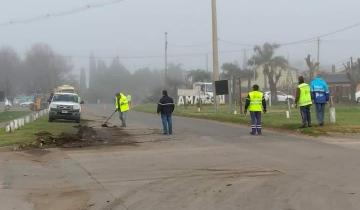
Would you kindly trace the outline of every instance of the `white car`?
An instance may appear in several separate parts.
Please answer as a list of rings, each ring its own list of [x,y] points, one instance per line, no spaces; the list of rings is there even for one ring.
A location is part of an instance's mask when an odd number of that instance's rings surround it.
[[[356,91],[356,96],[355,96],[357,103],[360,103],[360,91],[358,91],[357,93]]]
[[[52,98],[52,100],[49,106],[49,122],[51,122],[57,119],[73,120],[79,123],[81,118],[81,104],[83,103],[78,95],[73,93],[56,93]]]
[[[28,107],[33,104],[35,103],[32,101],[28,101],[20,103],[20,106],[23,107]]]
[[[287,102],[289,99],[290,103],[294,103],[295,101],[295,97],[291,95],[285,94],[285,93],[281,91],[277,91],[277,96],[278,102]],[[271,92],[270,91],[266,91],[265,93],[264,91],[264,96],[266,101],[270,101],[269,100],[271,96]]]

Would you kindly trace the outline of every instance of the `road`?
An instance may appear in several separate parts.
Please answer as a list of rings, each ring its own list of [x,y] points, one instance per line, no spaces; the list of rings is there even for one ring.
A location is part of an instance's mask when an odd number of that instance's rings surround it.
[[[247,127],[210,121],[175,117],[174,122],[174,136],[169,137],[161,135],[159,116],[133,112],[129,114],[129,126],[124,131],[117,127],[99,128],[105,116],[110,113],[110,108],[92,105],[85,108],[86,118],[93,120],[89,122],[99,132],[106,133],[115,139],[119,138],[126,139],[135,143],[113,146],[92,147],[83,149],[53,149],[16,152],[0,151],[0,209],[39,210],[56,209],[81,210],[85,209],[116,210],[141,210],[145,209],[156,210],[175,210],[180,209],[203,210],[233,209],[250,210],[356,210],[360,209],[360,155],[357,138],[350,141],[304,137],[264,130],[264,136],[251,137]],[[118,119],[114,118],[109,125],[120,125]]]

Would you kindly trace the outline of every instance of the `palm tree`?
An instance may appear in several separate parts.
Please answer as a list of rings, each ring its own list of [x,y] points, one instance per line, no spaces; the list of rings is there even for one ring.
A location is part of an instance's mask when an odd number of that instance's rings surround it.
[[[265,78],[267,78],[270,90],[272,94],[271,95],[271,100],[277,102],[277,94],[276,96],[277,89],[277,85],[282,75],[282,72],[287,69],[286,68],[288,64],[288,61],[282,56],[275,56],[275,50],[279,48],[281,46],[277,44],[272,44],[266,43],[262,46],[255,46],[254,49],[255,55],[249,60],[249,64],[251,65],[262,66]]]

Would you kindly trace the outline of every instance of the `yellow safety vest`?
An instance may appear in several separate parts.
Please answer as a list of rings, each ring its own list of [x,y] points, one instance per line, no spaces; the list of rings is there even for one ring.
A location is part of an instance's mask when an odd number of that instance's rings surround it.
[[[116,99],[115,105],[116,109],[118,109],[119,110],[120,108],[120,112],[125,112],[129,110],[129,104],[127,98],[124,94],[120,93],[121,97],[120,100],[117,96]]]
[[[263,93],[259,91],[253,91],[249,93],[250,100],[249,111],[263,111],[262,101],[263,99]]]
[[[303,83],[298,86],[298,87],[300,90],[300,95],[298,103],[299,106],[304,106],[313,104],[312,103],[311,94],[311,90],[309,85],[305,83]]]

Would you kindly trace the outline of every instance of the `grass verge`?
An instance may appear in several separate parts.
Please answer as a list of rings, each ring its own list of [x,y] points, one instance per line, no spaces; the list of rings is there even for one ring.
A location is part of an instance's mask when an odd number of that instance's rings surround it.
[[[49,123],[46,116],[26,125],[20,129],[13,133],[5,133],[4,129],[0,130],[0,147],[13,145],[16,144],[30,144],[36,140],[38,136],[36,134],[43,132],[51,133],[54,137],[64,133],[69,134],[75,134],[78,132],[78,128],[75,127],[79,124],[65,121],[61,122],[55,122]]]
[[[331,133],[360,133],[360,106],[356,105],[339,105],[336,107],[337,119],[337,124],[331,124],[328,123],[322,127],[316,126],[315,107],[312,108],[312,119],[314,127],[303,129],[299,129],[301,122],[301,117],[298,109],[292,108],[291,110],[291,118],[287,120],[285,112],[289,109],[284,105],[276,105],[268,108],[268,113],[263,115],[263,126],[269,128],[285,130],[297,132],[313,136],[329,135]],[[188,106],[187,108],[181,107],[177,107],[173,115],[179,116],[212,120],[223,122],[237,123],[247,125],[250,123],[250,116],[238,115],[231,114],[228,110],[229,110],[228,106],[222,106],[219,108],[219,112],[215,112],[213,106],[202,106],[201,112],[198,112],[196,106]],[[155,113],[156,109],[156,104],[143,104],[133,107],[135,111],[150,113]],[[325,115],[325,122],[329,122],[328,106]]]
[[[7,111],[5,112],[0,112],[0,123],[9,121],[24,116],[30,112],[26,111]]]

